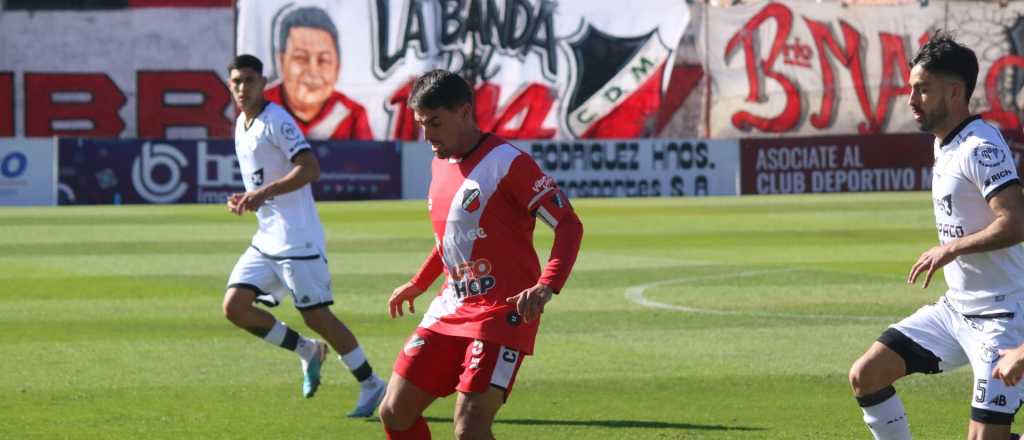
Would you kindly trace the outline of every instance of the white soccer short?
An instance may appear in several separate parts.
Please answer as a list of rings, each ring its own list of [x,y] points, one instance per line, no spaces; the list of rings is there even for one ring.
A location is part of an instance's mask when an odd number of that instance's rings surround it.
[[[229,278],[228,287],[244,287],[257,291],[257,301],[271,307],[278,306],[286,295],[291,295],[296,309],[305,310],[333,304],[330,276],[326,258],[322,255],[293,258],[280,257],[264,255],[251,246],[238,260]]]
[[[942,296],[935,304],[923,306],[913,314],[889,328],[896,330],[938,358],[937,367],[921,368],[922,360],[928,356],[916,351],[908,362],[908,372],[938,373],[947,371],[967,364],[971,365],[974,375],[972,404],[972,419],[985,423],[996,423],[1005,418],[991,413],[1009,414],[1011,419],[1021,405],[1022,390],[1020,386],[1010,387],[991,376],[998,360],[998,350],[1018,347],[1024,340],[1024,319],[1022,305],[1018,302],[1009,313],[979,316],[959,314]],[[908,359],[906,351],[914,352],[916,348],[900,347],[900,341],[893,342],[891,332],[887,331],[879,340]],[[918,368],[911,364],[911,360],[917,360]]]

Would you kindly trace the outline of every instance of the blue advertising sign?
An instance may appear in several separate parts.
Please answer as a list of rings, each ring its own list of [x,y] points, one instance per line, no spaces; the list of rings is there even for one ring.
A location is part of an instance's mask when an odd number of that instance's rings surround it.
[[[198,140],[76,139],[59,140],[59,160],[60,204],[224,203],[230,194],[244,190],[232,139]],[[401,197],[401,159],[399,147],[393,142],[324,141],[311,143],[320,163],[321,177],[312,185],[316,200],[345,200],[396,199]]]
[[[55,154],[54,142],[50,139],[18,139],[0,139],[0,206],[49,205],[55,205],[55,174],[54,170]]]

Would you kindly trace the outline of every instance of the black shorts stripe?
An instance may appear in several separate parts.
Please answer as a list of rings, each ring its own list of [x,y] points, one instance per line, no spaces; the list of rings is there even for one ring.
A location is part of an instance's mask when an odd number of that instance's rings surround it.
[[[997,425],[1012,425],[1014,418],[1014,414],[1003,413],[990,410],[972,407],[971,410],[971,420],[984,424]]]
[[[912,340],[901,332],[894,328],[890,327],[884,331],[877,341],[881,343],[901,356],[906,364],[906,373],[911,374],[915,373],[934,374],[942,372],[939,366],[941,360],[933,353]]]
[[[273,260],[277,261],[290,260],[312,260],[321,258],[321,254],[302,256],[278,256],[272,255],[265,253],[255,246],[250,246],[264,257]]]
[[[260,297],[267,296],[271,296],[271,295],[263,291],[258,287],[254,285],[246,283],[233,283],[228,286],[228,288],[242,288],[254,291],[256,295],[254,301],[260,304],[264,305],[268,307],[275,307],[279,305],[279,303],[274,302],[263,299]]]
[[[305,311],[312,310],[333,305],[333,301],[328,301],[326,302],[320,303],[307,306],[300,306],[296,305],[296,309],[301,311]],[[293,302],[294,300],[296,298],[293,298]]]
[[[227,286],[229,288],[242,288],[246,289],[251,290],[258,296],[265,295],[270,295],[263,291],[258,287],[252,284],[246,283],[234,283]]]

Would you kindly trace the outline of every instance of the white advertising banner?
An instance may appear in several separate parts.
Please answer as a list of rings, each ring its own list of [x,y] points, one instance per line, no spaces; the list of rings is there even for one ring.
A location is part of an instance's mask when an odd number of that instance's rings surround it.
[[[631,139],[633,140],[520,141],[521,148],[532,155],[543,171],[554,178],[562,189],[572,197],[665,197],[727,195],[739,195],[739,144],[736,140],[656,139]]]
[[[578,140],[574,141],[520,140],[512,142],[520,149],[531,155],[545,173],[554,178],[563,190],[571,197],[671,197],[739,194],[739,141],[733,140],[660,139],[634,139],[630,140]],[[430,180],[430,161],[433,156],[428,144],[421,143],[405,143],[403,147],[403,199],[426,199]]]
[[[509,139],[584,138],[632,138],[652,135],[680,39],[689,19],[689,9],[682,0],[645,0],[642,7],[630,7],[617,0],[328,0],[239,0],[238,5],[237,52],[259,56],[272,82],[266,93],[271,100],[283,103],[301,122],[309,138],[362,138],[416,140],[411,111],[405,104],[413,78],[431,69],[444,68],[475,78],[477,117],[483,129]]]
[[[54,139],[0,139],[0,206],[51,205],[56,205],[56,148]]]
[[[977,52],[981,68],[970,109],[1007,128],[1018,127],[1022,98],[1024,56],[1024,2],[1010,2],[1005,8],[991,2],[948,2],[932,2],[927,7],[919,4],[857,6],[831,2],[783,0],[755,2],[729,8],[710,8],[707,38],[705,58],[712,82],[707,124],[711,138],[731,137],[898,133],[919,131],[906,105],[910,93],[908,64],[932,31],[943,28]]]

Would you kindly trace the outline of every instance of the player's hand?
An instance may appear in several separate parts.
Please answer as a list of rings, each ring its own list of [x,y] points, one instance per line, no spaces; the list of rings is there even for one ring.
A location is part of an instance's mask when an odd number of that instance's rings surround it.
[[[919,276],[924,272],[925,276],[922,287],[923,289],[928,287],[935,271],[949,263],[957,257],[948,245],[936,246],[921,254],[918,260],[912,267],[907,279],[907,284],[914,284]]]
[[[415,313],[414,303],[414,299],[424,292],[416,286],[410,282],[408,282],[394,289],[389,299],[388,304],[390,317],[395,318],[399,316],[404,316],[403,303],[408,302],[409,313]]]
[[[1024,345],[1015,349],[1005,350],[1001,349],[998,351],[1000,358],[992,374],[994,378],[1001,379],[1007,386],[1014,386],[1020,383],[1022,376],[1024,376]]]
[[[266,201],[270,197],[268,193],[261,189],[244,193],[239,199],[236,205],[236,214],[240,215],[246,211],[257,211]]]
[[[553,291],[549,286],[539,283],[534,286],[525,290],[514,296],[507,298],[506,303],[515,303],[517,311],[526,323],[536,319],[539,319],[544,310],[545,304],[553,298]]]
[[[240,216],[242,212],[238,207],[240,201],[244,194],[242,193],[232,193],[227,199],[227,207],[230,212]]]

